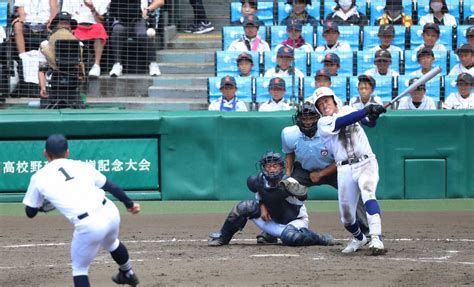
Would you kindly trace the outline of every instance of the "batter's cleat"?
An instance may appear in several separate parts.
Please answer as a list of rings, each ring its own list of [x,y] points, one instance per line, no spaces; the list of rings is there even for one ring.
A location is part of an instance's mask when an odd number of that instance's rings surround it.
[[[379,236],[373,236],[370,242],[369,247],[369,248],[374,256],[381,255],[385,254],[386,250],[384,249],[384,245],[382,241],[380,240]]]
[[[227,239],[221,236],[220,236],[216,238],[211,238],[208,242],[208,246],[215,247],[223,246],[224,245],[228,245],[230,241],[230,239]]]
[[[356,252],[358,250],[367,243],[367,238],[364,234],[362,241],[355,238],[340,252],[347,254]]]
[[[112,281],[116,283],[116,284],[123,285],[137,286],[139,283],[138,276],[137,278],[136,274],[128,274],[125,272],[119,270],[119,271],[116,275],[112,276]]]
[[[263,232],[256,236],[257,242],[259,244],[277,244],[279,239],[265,232]]]

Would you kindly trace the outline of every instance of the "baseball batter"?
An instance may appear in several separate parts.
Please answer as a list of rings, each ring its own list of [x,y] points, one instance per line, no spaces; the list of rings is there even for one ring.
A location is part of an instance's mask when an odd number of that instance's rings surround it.
[[[344,226],[355,238],[341,251],[346,254],[355,252],[367,243],[367,238],[361,231],[355,217],[357,202],[361,196],[367,211],[367,215],[371,240],[369,246],[373,255],[384,254],[384,245],[382,241],[382,234],[380,208],[376,199],[376,189],[379,177],[378,172],[378,164],[367,137],[360,123],[373,127],[380,114],[387,111],[382,105],[370,105],[359,111],[352,107],[346,106],[339,108],[334,100],[336,96],[329,87],[317,88],[315,104],[319,111],[323,116],[318,122],[318,129],[322,138],[334,157],[337,164],[339,209],[342,222]]]
[[[127,248],[118,239],[120,220],[119,212],[114,203],[106,198],[104,190],[108,191],[123,203],[132,214],[137,214],[140,210],[140,205],[134,202],[126,195],[122,189],[113,183],[88,163],[69,159],[69,152],[67,139],[62,134],[54,134],[48,137],[45,147],[44,154],[48,161],[47,165],[33,175],[23,201],[26,206],[26,215],[30,218],[35,217],[39,211],[43,211],[44,202],[49,202],[75,226],[71,246],[72,273],[75,287],[86,287],[90,286],[88,275],[88,270],[91,262],[101,247],[107,249],[114,260],[119,266],[119,272],[111,278],[116,284],[138,285],[139,281],[132,269]]]

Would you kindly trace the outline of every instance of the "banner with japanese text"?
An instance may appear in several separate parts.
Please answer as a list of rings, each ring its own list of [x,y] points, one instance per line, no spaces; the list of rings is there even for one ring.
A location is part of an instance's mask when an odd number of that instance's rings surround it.
[[[149,139],[100,139],[68,140],[70,152],[69,158],[84,161],[90,164],[105,175],[111,180],[127,190],[158,190],[158,140],[154,137]],[[7,192],[26,191],[31,175],[46,165],[47,161],[43,154],[45,141],[0,141],[0,192]]]

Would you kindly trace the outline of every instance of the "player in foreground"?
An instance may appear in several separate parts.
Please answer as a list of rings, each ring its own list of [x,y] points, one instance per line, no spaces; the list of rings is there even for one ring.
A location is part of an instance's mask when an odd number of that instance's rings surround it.
[[[335,93],[329,88],[323,87],[316,90],[315,106],[323,116],[318,122],[318,129],[326,146],[333,155],[337,164],[337,173],[339,208],[341,219],[344,226],[355,238],[341,251],[346,254],[355,252],[367,243],[367,238],[361,231],[356,218],[356,211],[358,200],[361,195],[367,211],[367,217],[369,225],[369,232],[371,239],[369,246],[373,255],[379,255],[384,253],[384,245],[382,241],[382,234],[380,208],[376,198],[376,189],[379,178],[378,164],[367,137],[360,123],[373,128],[379,115],[387,111],[382,105],[370,105],[358,111],[351,106],[338,107],[335,101]]]
[[[308,229],[308,216],[304,202],[306,199],[307,188],[301,185],[295,180],[291,178],[283,179],[285,162],[280,154],[273,152],[266,152],[259,161],[261,172],[256,176],[250,176],[247,180],[247,185],[250,191],[256,193],[256,200],[243,200],[233,207],[219,232],[211,233],[208,246],[220,246],[228,244],[236,232],[243,229],[248,219],[252,220],[258,228],[274,237],[280,238],[283,244],[288,246],[333,245],[333,238],[329,235],[321,235]]]
[[[68,143],[64,135],[54,134],[49,136],[46,142],[44,154],[48,161],[47,165],[33,175],[23,201],[26,206],[25,210],[28,217],[32,218],[37,215],[38,211],[48,212],[56,208],[75,226],[71,247],[71,255],[74,286],[79,287],[86,287],[90,286],[88,275],[88,270],[91,262],[101,247],[107,249],[114,260],[119,266],[119,272],[111,279],[118,284],[126,284],[134,286],[138,285],[139,281],[132,269],[127,248],[118,239],[120,220],[119,212],[114,203],[106,198],[104,190],[108,191],[127,207],[127,211],[136,214],[140,211],[140,205],[134,202],[126,195],[122,189],[110,181],[101,173],[87,163],[68,159],[69,155]]]

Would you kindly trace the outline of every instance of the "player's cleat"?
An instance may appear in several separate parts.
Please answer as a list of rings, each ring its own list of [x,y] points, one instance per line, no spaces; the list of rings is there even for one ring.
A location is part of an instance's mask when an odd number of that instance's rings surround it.
[[[161,75],[161,72],[157,62],[151,62],[149,65],[149,75],[152,76],[157,76]]]
[[[121,64],[119,63],[115,63],[113,66],[111,71],[109,75],[112,77],[118,77],[122,75],[122,72],[123,68]]]
[[[95,64],[94,64],[90,70],[88,74],[89,77],[99,77],[101,73],[101,69],[99,65]]]
[[[369,248],[374,256],[381,255],[385,253],[384,245],[382,241],[380,240],[379,236],[373,236],[370,242],[369,247]]]
[[[112,277],[112,281],[116,283],[116,284],[123,285],[127,284],[131,286],[137,286],[139,283],[138,276],[137,278],[136,274],[125,274],[127,273],[119,270],[119,272],[115,275]]]
[[[227,239],[221,236],[220,236],[216,238],[211,238],[208,242],[208,246],[216,247],[226,245],[228,245],[230,241],[230,239]]]
[[[362,240],[359,240],[355,238],[342,250],[342,253],[346,253],[346,254],[350,253],[354,253],[367,243],[367,238],[364,234]]]
[[[263,232],[256,236],[257,242],[259,244],[277,244],[279,239],[265,232]]]

